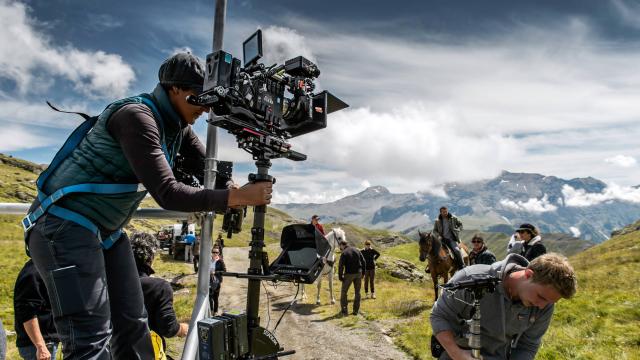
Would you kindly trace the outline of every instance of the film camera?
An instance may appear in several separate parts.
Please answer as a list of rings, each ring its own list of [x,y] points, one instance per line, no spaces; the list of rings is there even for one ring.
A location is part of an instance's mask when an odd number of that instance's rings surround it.
[[[237,137],[239,147],[251,153],[256,159],[256,153],[269,159],[276,158],[286,158],[296,161],[306,160],[306,155],[293,151],[287,139],[325,128],[328,114],[348,107],[348,105],[327,91],[314,94],[315,86],[313,80],[320,75],[320,71],[314,63],[302,56],[296,57],[287,61],[282,65],[272,65],[268,67],[258,62],[262,55],[262,33],[259,29],[243,43],[244,67],[240,66],[240,60],[222,50],[209,54],[206,60],[205,91],[197,96],[190,96],[188,101],[195,105],[211,107],[216,116],[210,121],[213,125],[224,128]],[[285,90],[292,96],[285,98]]]
[[[210,108],[213,113],[208,121],[212,125],[225,129],[237,138],[238,147],[250,153],[256,161],[257,173],[249,176],[251,182],[276,180],[267,172],[271,166],[271,159],[284,158],[296,161],[305,161],[307,156],[291,149],[288,139],[312,132],[327,127],[327,114],[346,108],[348,105],[327,91],[315,93],[314,79],[320,75],[320,71],[314,63],[301,56],[291,59],[280,65],[275,64],[267,67],[257,61],[262,57],[262,33],[259,29],[243,43],[244,68],[239,60],[221,49],[207,56],[204,90],[201,94],[186,99],[192,104]],[[320,274],[324,265],[323,259],[331,250],[327,240],[311,225],[291,225],[284,228],[281,237],[282,253],[270,265],[264,247],[266,205],[255,206],[249,254],[250,264],[247,273],[223,273],[222,275],[248,279],[246,318],[246,326],[235,330],[229,322],[214,316],[198,322],[198,329],[201,359],[272,359],[296,353],[292,350],[284,351],[272,333],[260,325],[259,309],[261,281],[282,281],[298,283],[313,283]],[[231,354],[229,349],[233,349],[235,343],[245,343],[245,337],[249,352]],[[235,319],[237,324],[242,324],[244,320]],[[221,355],[219,351],[228,351]]]
[[[176,180],[187,185],[194,187],[201,187],[204,182],[204,171],[201,166],[197,166],[197,159],[186,158],[179,153],[176,157],[173,170]],[[242,229],[242,225],[243,221],[246,216],[246,208],[240,209],[232,209],[230,208],[219,214],[223,215],[223,219],[222,230],[226,232],[228,238],[231,238],[233,233],[239,233]],[[233,163],[228,161],[217,161],[217,174],[214,187],[216,189],[227,189],[230,183],[232,183]]]

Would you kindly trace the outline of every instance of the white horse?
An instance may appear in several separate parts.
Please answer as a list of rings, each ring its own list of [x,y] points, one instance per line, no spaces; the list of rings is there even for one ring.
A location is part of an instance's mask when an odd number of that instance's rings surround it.
[[[329,292],[331,296],[331,304],[335,304],[336,302],[333,291],[334,265],[336,259],[335,254],[335,250],[340,242],[341,241],[346,239],[345,231],[340,228],[335,228],[325,236],[329,243],[331,249],[327,257],[323,260],[325,264],[321,273],[316,281],[317,285],[317,291],[316,304],[320,305],[320,295],[322,280],[325,275],[328,276],[329,286]],[[304,284],[300,284],[301,287],[302,299],[306,299],[305,287]]]

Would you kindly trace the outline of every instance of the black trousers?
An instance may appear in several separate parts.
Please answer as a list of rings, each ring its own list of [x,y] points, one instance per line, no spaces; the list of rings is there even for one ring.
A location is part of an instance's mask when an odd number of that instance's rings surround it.
[[[153,359],[154,355],[149,332],[141,287],[129,240],[125,233],[109,250],[103,250],[97,237],[85,228],[73,222],[46,213],[30,231],[27,240],[33,262],[44,281],[51,301],[55,325],[62,340],[64,359]]]
[[[375,293],[375,288],[374,284],[375,276],[375,268],[373,269],[369,269],[365,270],[364,281],[364,285],[365,293],[366,293],[370,292],[368,290],[370,286],[371,289],[371,293]]]
[[[220,290],[221,286],[218,286],[217,290],[211,291],[210,289],[209,294],[209,298],[210,308],[212,312],[212,315],[216,313],[217,313],[219,305],[219,298]]]

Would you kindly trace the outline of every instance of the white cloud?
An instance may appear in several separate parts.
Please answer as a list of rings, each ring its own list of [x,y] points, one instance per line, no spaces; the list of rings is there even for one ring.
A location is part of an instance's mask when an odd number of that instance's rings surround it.
[[[538,213],[548,212],[557,210],[557,206],[551,204],[548,200],[548,196],[545,194],[541,199],[531,198],[526,201],[519,201],[515,202],[508,199],[504,199],[500,200],[500,204],[505,207],[518,211],[522,211]]]
[[[429,108],[419,102],[384,112],[375,112],[370,109],[362,108],[342,111],[330,116],[329,126],[325,129],[291,141],[299,151],[308,154],[310,163],[342,171],[353,177],[365,178],[373,185],[385,185],[395,192],[407,192],[429,189],[440,183],[454,179],[461,181],[470,181],[497,175],[510,157],[520,156],[521,152],[512,138],[491,133],[477,134],[466,132],[464,123],[454,110],[447,108]]]
[[[76,90],[91,97],[107,97],[112,98],[124,96],[128,88],[135,78],[134,70],[117,54],[108,54],[103,51],[84,51],[76,48],[71,45],[56,46],[47,35],[36,29],[37,21],[29,16],[29,10],[27,6],[21,3],[7,0],[0,0],[0,22],[3,26],[3,30],[0,34],[0,78],[4,78],[14,81],[18,90],[21,94],[42,91],[53,85],[54,81],[51,77],[59,77],[71,82]]]
[[[623,155],[615,155],[617,156],[610,157],[603,160],[607,163],[617,166],[625,168],[629,168],[634,166],[638,163],[634,157]]]
[[[574,237],[579,238],[581,234],[581,231],[576,227],[570,227],[569,229]]]
[[[26,126],[14,125],[5,125],[0,133],[0,152],[6,152],[25,149],[41,147],[53,145],[59,143],[59,140],[43,134],[38,134],[33,131],[33,129]]]
[[[583,189],[576,189],[568,185],[564,185],[562,191],[565,201],[565,205],[571,207],[586,207],[600,204],[604,202],[617,200],[635,203],[640,203],[640,188],[625,187],[614,184],[611,184],[600,193],[588,193]]]

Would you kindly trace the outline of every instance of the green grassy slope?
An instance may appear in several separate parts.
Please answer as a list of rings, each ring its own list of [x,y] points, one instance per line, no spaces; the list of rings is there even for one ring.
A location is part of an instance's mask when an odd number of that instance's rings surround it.
[[[640,287],[638,283],[640,279],[640,230],[640,222],[628,227],[634,229],[571,257],[570,260],[578,274],[579,290],[573,299],[559,301],[551,326],[544,338],[537,359],[640,359]],[[416,316],[404,319],[394,327],[394,333],[400,346],[417,359],[429,359],[428,339],[431,334],[429,322],[430,307],[427,307]],[[384,255],[393,255],[417,262],[417,251],[410,251],[411,244],[407,244],[386,250]],[[388,309],[379,313],[373,312],[367,316],[372,319],[385,318],[388,314]],[[431,305],[433,292],[429,283],[423,293]],[[407,300],[403,289],[403,294],[391,295],[395,298]],[[386,290],[387,285],[383,283],[380,287]]]

